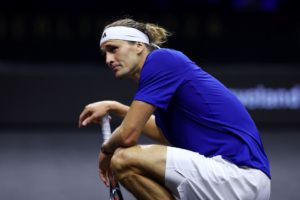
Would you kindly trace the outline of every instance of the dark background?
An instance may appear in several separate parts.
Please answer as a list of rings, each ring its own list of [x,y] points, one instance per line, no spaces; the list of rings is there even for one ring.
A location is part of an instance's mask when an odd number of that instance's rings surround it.
[[[170,39],[168,46],[183,51],[197,61],[202,62],[278,62],[299,63],[299,17],[295,2],[290,0],[204,0],[200,1],[194,0],[181,1],[157,0],[144,2],[138,1],[68,1],[49,0],[43,1],[25,1],[12,0],[1,2],[0,13],[0,23],[1,59],[8,61],[52,61],[95,62],[99,61],[98,47],[99,37],[105,24],[121,17],[128,16],[138,20],[155,23],[165,27],[175,34]]]
[[[220,80],[228,87],[234,90],[250,91],[256,88],[266,88],[263,99],[259,95],[247,97],[259,104],[254,108],[245,104],[260,130],[266,151],[270,159],[272,177],[272,199],[299,199],[297,187],[300,176],[296,167],[300,162],[298,158],[300,126],[300,58],[299,54],[300,40],[300,24],[296,1],[286,0],[194,0],[178,1],[164,0],[142,1],[60,1],[56,0],[34,1],[11,1],[0,1],[0,199],[106,199],[107,191],[97,180],[97,153],[101,143],[98,126],[93,125],[83,129],[77,129],[78,117],[85,104],[106,99],[113,99],[129,104],[137,86],[128,80],[115,80],[112,73],[104,66],[104,60],[99,51],[99,40],[104,25],[123,17],[131,17],[136,20],[158,24],[168,29],[173,34],[164,46],[182,51],[200,66]],[[291,102],[294,104],[275,104],[274,100],[281,102]],[[114,127],[121,121],[114,118],[112,122]],[[146,143],[150,141],[142,137],[141,142]]]

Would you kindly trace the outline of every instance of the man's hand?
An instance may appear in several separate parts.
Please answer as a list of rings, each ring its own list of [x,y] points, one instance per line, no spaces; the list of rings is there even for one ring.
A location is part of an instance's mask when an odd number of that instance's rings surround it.
[[[110,101],[102,101],[93,103],[87,105],[81,113],[79,119],[78,126],[80,127],[85,126],[91,123],[94,123],[99,124],[101,119],[104,115],[108,113],[110,105]]]
[[[112,154],[108,155],[101,152],[99,154],[99,177],[106,186],[109,187],[110,183],[113,185],[115,185],[117,182],[114,177],[110,166]]]

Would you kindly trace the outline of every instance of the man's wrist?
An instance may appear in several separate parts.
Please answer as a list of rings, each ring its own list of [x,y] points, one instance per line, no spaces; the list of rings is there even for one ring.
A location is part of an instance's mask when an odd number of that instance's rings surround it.
[[[102,153],[106,155],[113,155],[114,152],[109,150],[108,147],[107,149],[105,145],[102,145],[101,150]]]

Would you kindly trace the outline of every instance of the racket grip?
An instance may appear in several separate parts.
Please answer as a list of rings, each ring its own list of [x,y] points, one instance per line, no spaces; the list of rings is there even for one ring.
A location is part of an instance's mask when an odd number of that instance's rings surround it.
[[[116,187],[112,188],[114,187],[110,187],[110,200],[123,200],[123,196],[121,191],[120,188],[119,184],[117,183]]]
[[[107,113],[102,119],[102,130],[103,142],[105,142],[110,138],[111,134],[110,119],[110,117]],[[110,200],[123,200],[123,197],[121,192],[120,187],[118,183],[115,184],[117,185],[112,185],[110,182]]]
[[[102,122],[102,131],[103,141],[105,142],[110,138],[111,134],[111,130],[109,118],[110,118],[108,114],[107,113],[104,117],[103,115]]]

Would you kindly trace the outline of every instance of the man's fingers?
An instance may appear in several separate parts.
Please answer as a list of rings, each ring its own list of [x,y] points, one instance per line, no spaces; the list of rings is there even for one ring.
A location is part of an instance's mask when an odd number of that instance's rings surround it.
[[[108,187],[109,187],[109,180],[106,175],[105,177],[100,171],[99,176],[99,177],[104,184]]]
[[[86,106],[82,112],[81,111],[80,118],[83,118],[86,114],[90,112],[90,110],[88,106]]]
[[[118,180],[114,177],[116,176],[110,175],[109,179],[109,183],[114,187],[116,187],[116,186],[118,182]]]
[[[84,126],[88,125],[90,123],[94,120],[94,116],[92,115],[88,117],[82,121],[81,125]]]
[[[81,127],[83,122],[87,117],[91,115],[91,113],[89,109],[85,108],[82,112],[79,117],[79,127]]]

